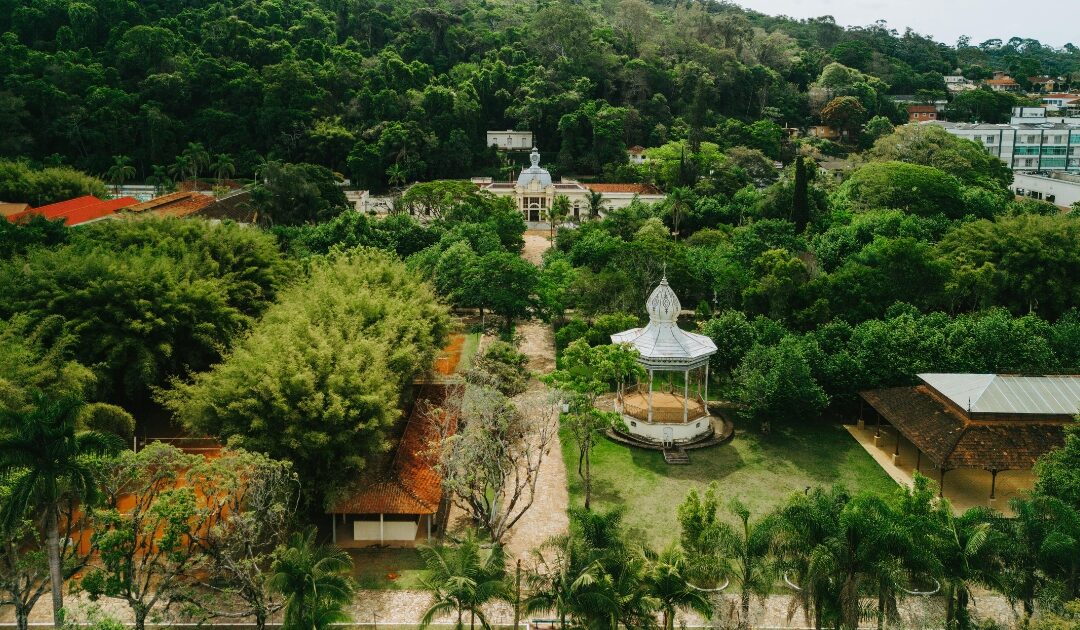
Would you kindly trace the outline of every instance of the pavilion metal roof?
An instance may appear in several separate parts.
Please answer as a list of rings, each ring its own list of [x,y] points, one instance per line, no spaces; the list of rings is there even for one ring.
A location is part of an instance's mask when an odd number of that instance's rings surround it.
[[[649,298],[646,305],[650,316],[650,323],[642,328],[636,328],[610,335],[613,343],[629,343],[639,351],[639,361],[647,366],[664,366],[695,367],[717,351],[715,343],[708,336],[684,331],[678,327],[677,319],[682,307],[679,300],[669,285],[665,276]]]
[[[1080,375],[1027,376],[990,374],[955,374],[928,373],[917,375],[922,381],[962,409],[972,413],[1005,414],[1029,414],[1075,416],[1080,410]]]

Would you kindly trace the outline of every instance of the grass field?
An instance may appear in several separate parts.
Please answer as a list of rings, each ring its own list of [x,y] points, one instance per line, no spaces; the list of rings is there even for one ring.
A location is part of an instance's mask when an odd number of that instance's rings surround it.
[[[807,486],[827,486],[838,482],[853,490],[863,490],[882,494],[892,492],[897,486],[841,425],[821,423],[775,431],[766,437],[737,425],[736,437],[725,445],[690,452],[691,463],[687,466],[668,466],[660,452],[629,448],[604,439],[594,449],[592,459],[594,506],[602,508],[618,505],[625,507],[624,522],[629,529],[638,533],[656,549],[677,539],[679,534],[676,509],[692,487],[703,491],[713,480],[718,482],[723,503],[737,496],[756,516],[782,504],[792,493],[804,491]],[[582,481],[577,473],[577,448],[567,437],[563,435],[563,450],[568,470],[571,505],[583,505]]]
[[[417,549],[371,549],[349,550],[354,562],[353,575],[358,581],[360,588],[387,590],[405,590],[421,588],[419,581],[425,567]],[[396,578],[391,580],[388,576],[395,573]]]
[[[470,332],[465,335],[464,343],[462,348],[459,362],[456,371],[459,373],[471,367],[474,358],[479,348],[481,337],[481,333],[477,332]]]

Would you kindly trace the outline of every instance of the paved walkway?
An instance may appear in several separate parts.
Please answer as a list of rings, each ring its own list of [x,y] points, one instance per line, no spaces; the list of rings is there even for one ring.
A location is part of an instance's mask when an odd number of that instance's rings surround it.
[[[988,471],[973,469],[960,469],[945,472],[944,481],[944,497],[948,498],[957,514],[973,506],[990,506],[1011,516],[1008,501],[1033,487],[1034,477],[1032,471],[1007,471],[998,473],[995,490],[995,500],[990,500],[991,475]],[[919,457],[917,449],[907,440],[900,436],[899,455],[896,456],[897,433],[893,427],[885,425],[880,427],[880,437],[875,439],[876,427],[869,423],[862,430],[856,425],[845,425],[846,429],[896,482],[909,487],[913,486],[913,477],[917,464],[920,473],[937,483],[941,479],[939,470],[929,463],[926,457]]]

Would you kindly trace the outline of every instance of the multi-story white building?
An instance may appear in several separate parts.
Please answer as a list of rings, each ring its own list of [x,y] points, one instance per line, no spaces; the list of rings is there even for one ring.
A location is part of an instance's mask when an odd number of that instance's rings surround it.
[[[514,130],[494,131],[487,131],[487,146],[495,146],[499,149],[504,150],[527,150],[534,146],[533,141],[533,135],[531,131],[518,131]]]
[[[922,124],[938,125],[944,128],[948,133],[971,140],[981,145],[989,152],[998,157],[1015,171],[1080,171],[1080,118],[1046,118],[1044,108],[1014,108],[1014,114],[1010,124],[974,124],[931,121]]]
[[[636,199],[646,203],[655,203],[663,200],[667,197],[652,185],[633,183],[626,184],[584,183],[566,179],[554,182],[549,171],[540,166],[540,154],[534,147],[530,157],[531,166],[522,170],[516,181],[495,181],[489,178],[473,178],[474,183],[480,188],[498,196],[513,197],[525,220],[531,222],[545,221],[547,210],[552,207],[556,195],[564,195],[569,198],[571,205],[570,218],[575,220],[585,218],[589,211],[588,199],[591,192],[603,194],[603,208],[607,210],[626,207]]]

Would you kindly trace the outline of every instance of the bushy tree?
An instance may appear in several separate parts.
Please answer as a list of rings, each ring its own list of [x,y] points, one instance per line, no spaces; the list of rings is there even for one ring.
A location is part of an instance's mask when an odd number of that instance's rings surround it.
[[[354,478],[371,456],[386,449],[387,430],[399,414],[398,403],[403,387],[418,373],[429,368],[448,336],[448,317],[429,284],[420,281],[389,253],[360,249],[313,260],[305,282],[284,290],[256,327],[214,368],[161,393],[161,400],[191,432],[213,435],[247,449],[294,462],[312,506],[321,506],[322,500]]]

